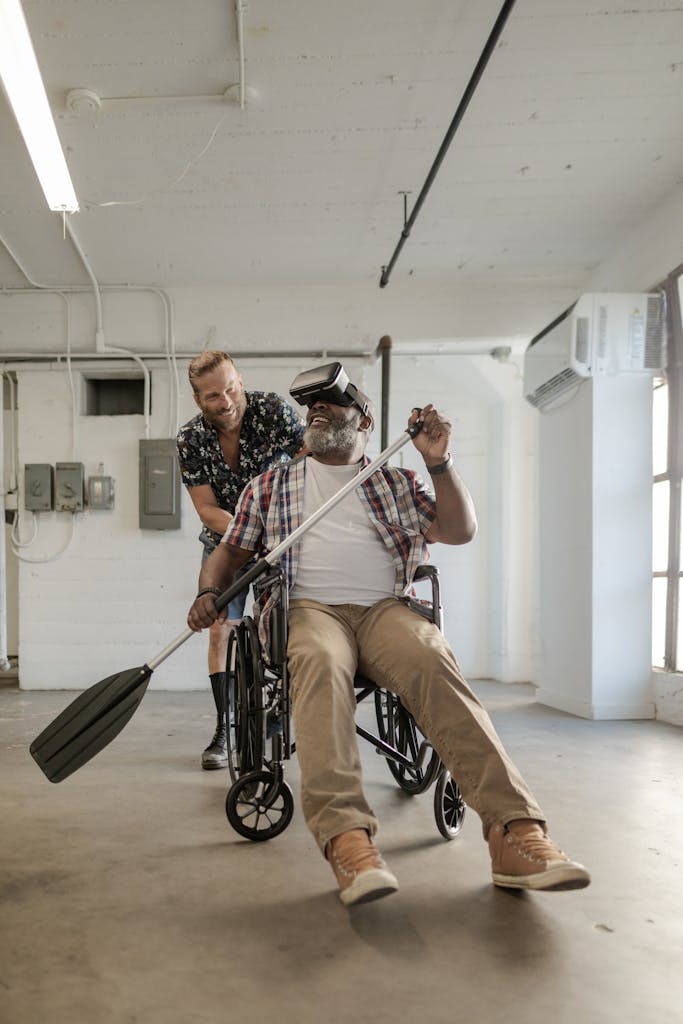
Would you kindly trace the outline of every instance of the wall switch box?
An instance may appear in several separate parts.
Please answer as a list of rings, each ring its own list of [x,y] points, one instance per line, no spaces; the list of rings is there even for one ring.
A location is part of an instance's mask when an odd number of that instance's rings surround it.
[[[29,511],[51,511],[53,507],[54,481],[54,471],[51,464],[25,464],[24,508]]]
[[[112,476],[103,476],[89,476],[87,483],[87,502],[88,506],[91,510],[104,509],[114,509],[114,482]]]
[[[180,528],[180,511],[181,485],[175,438],[174,439],[139,440],[139,481],[139,524],[141,529],[154,529],[163,530]]]
[[[63,463],[57,462],[55,469],[55,511],[79,512],[84,510],[84,467],[82,463]]]

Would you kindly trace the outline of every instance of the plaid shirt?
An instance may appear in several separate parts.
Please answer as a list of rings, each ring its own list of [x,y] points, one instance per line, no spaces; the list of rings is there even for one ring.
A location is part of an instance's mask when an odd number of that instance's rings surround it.
[[[225,461],[216,429],[206,421],[201,413],[180,428],[177,437],[177,448],[183,484],[187,487],[209,484],[219,507],[232,513],[242,491],[249,480],[270,467],[287,461],[302,448],[304,427],[301,417],[276,393],[246,392],[247,405],[240,429],[238,466],[234,472]],[[222,535],[204,526],[203,531],[216,543],[220,541]]]
[[[435,517],[435,498],[415,471],[386,467],[379,469],[360,485],[358,490],[371,522],[390,551],[395,569],[395,595],[400,598],[412,580],[419,565],[429,560],[425,536]],[[288,464],[270,469],[250,482],[241,495],[234,517],[223,539],[224,543],[263,554],[277,546],[302,523],[306,457],[301,457]],[[298,541],[282,555],[282,565],[290,590],[296,576],[300,546]],[[265,650],[268,645],[268,625],[270,605],[266,600],[259,626]],[[364,457],[364,466],[370,459]]]

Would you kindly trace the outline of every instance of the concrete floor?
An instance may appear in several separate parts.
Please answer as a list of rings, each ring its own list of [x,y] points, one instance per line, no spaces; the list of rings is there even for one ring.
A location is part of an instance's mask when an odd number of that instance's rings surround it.
[[[531,688],[475,684],[510,752],[545,806],[555,840],[593,871],[593,886],[577,893],[509,894],[490,885],[488,856],[474,812],[468,811],[462,835],[450,844],[438,836],[432,814],[432,792],[410,799],[396,788],[382,760],[365,744],[366,790],[383,824],[378,841],[402,885],[398,895],[348,911],[337,900],[332,872],[316,851],[300,816],[296,760],[288,765],[287,777],[295,790],[297,810],[287,832],[259,845],[237,837],[223,815],[227,772],[201,772],[197,759],[212,730],[208,694],[149,692],[126,730],[98,757],[60,785],[49,784],[28,755],[28,743],[74,695],[0,689],[0,770],[2,779],[0,1020],[5,1024],[223,1024],[277,1020],[286,1024],[356,1024],[412,1021],[522,1024],[628,1022],[644,1024],[682,1020],[683,886],[682,879],[683,731],[657,722],[587,722],[534,704]]]

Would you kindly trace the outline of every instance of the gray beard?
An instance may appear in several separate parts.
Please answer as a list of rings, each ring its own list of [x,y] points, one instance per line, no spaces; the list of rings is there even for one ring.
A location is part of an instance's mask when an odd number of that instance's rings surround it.
[[[341,454],[351,453],[354,449],[358,435],[358,424],[347,421],[335,420],[323,426],[313,427],[307,427],[304,436],[304,443],[314,455]]]

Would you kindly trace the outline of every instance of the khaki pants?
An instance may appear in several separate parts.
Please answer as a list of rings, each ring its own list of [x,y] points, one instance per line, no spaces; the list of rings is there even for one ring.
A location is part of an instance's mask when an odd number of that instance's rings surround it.
[[[459,785],[465,802],[481,816],[485,838],[491,825],[525,817],[544,821],[544,814],[505,751],[487,714],[462,677],[453,653],[438,628],[396,598],[386,599],[371,607],[347,604],[330,606],[306,599],[290,602],[288,653],[296,744],[301,773],[302,807],[306,822],[323,852],[329,839],[353,828],[364,828],[374,836],[378,823],[363,793],[360,762],[354,718],[356,704],[353,683],[356,669],[383,688],[398,694]]]

